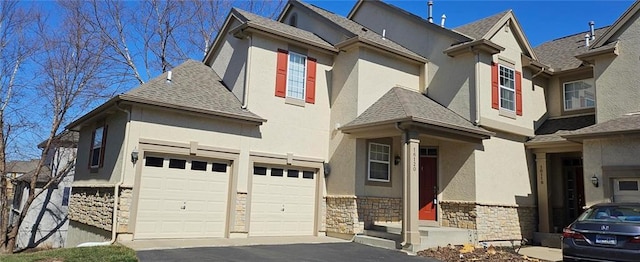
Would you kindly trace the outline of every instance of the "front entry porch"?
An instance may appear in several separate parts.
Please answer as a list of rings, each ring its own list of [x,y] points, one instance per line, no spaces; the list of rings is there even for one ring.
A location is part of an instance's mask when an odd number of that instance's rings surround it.
[[[413,248],[413,251],[417,251],[435,247],[443,247],[449,245],[461,245],[469,243],[477,245],[478,241],[477,231],[474,229],[465,229],[448,227],[432,226],[419,226],[419,231],[421,240],[421,244]],[[388,223],[377,223],[366,230],[361,234],[355,236],[354,241],[358,243],[391,249],[398,249],[402,248],[402,222],[390,222]]]

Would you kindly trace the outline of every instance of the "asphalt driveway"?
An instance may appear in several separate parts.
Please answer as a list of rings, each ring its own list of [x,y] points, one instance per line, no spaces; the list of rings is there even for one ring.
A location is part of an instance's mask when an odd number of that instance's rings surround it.
[[[140,261],[144,262],[159,261],[266,261],[346,261],[355,262],[362,261],[387,261],[385,262],[404,261],[437,262],[436,260],[413,256],[408,255],[403,252],[372,247],[356,243],[343,243],[303,244],[244,246],[188,248],[138,251],[137,255]]]

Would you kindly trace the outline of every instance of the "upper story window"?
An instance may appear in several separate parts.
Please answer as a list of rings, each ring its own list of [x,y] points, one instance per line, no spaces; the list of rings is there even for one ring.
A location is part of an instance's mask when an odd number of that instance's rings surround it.
[[[314,104],[315,100],[316,70],[316,59],[307,56],[302,54],[290,51],[279,49],[278,52],[276,78],[276,96],[299,101],[304,106],[304,102]]]
[[[515,64],[508,63],[506,64],[492,62],[491,89],[492,108],[500,110],[500,115],[514,118],[517,116],[522,116],[523,106],[522,99],[522,73],[514,69]]]
[[[390,145],[377,143],[369,143],[368,166],[368,180],[372,181],[385,182],[390,182],[390,156],[391,154]]]
[[[289,19],[289,25],[295,27],[297,27],[297,14],[295,13],[291,15]]]
[[[499,69],[500,93],[500,108],[505,109],[512,111],[515,111],[515,103],[516,105],[515,96],[515,71],[511,68],[506,67],[500,64]]]
[[[104,161],[104,152],[106,139],[107,125],[102,125],[95,128],[92,135],[92,138],[90,154],[90,161],[89,168],[97,168],[102,166]]]
[[[593,79],[586,79],[572,82],[564,83],[563,91],[564,95],[564,110],[574,110],[591,108],[595,108],[595,89],[593,83]]]

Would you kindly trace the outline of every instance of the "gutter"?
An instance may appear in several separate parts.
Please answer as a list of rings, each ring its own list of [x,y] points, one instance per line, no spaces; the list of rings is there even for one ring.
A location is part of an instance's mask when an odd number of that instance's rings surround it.
[[[241,108],[243,109],[247,109],[248,105],[249,92],[250,80],[251,62],[253,45],[252,42],[253,37],[249,35],[249,36],[246,37],[249,39],[249,45],[247,54],[247,58],[245,72],[245,78],[244,85],[245,85],[243,97],[243,102]]]

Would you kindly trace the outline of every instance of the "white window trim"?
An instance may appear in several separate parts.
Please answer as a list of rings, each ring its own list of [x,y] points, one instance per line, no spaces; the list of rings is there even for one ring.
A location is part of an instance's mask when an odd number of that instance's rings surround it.
[[[307,67],[307,63],[308,59],[307,55],[305,55],[295,52],[289,50],[288,52],[287,59],[287,76],[286,81],[285,98],[293,99],[298,100],[304,101],[306,97],[306,93]],[[289,79],[291,76],[289,69],[291,64],[290,59],[291,54],[299,55],[300,56],[304,57],[304,74],[302,83],[303,85],[303,94],[301,99],[290,97],[288,91],[290,87],[289,86]]]
[[[595,108],[596,99],[595,96],[595,88],[593,78],[587,78],[589,79],[584,79],[566,82],[563,83],[562,90],[562,97],[563,110],[568,112],[569,111],[583,110],[587,109],[591,109]],[[586,82],[588,81],[592,81],[588,84],[591,84],[594,89],[594,106],[592,107],[584,107],[580,108],[568,109],[566,107],[566,85],[569,84],[580,82]]]
[[[517,107],[516,90],[516,77],[515,73],[516,73],[515,69],[501,64],[499,64],[498,73],[498,84],[499,88],[498,93],[499,98],[498,102],[499,106],[499,109],[508,111],[509,112],[513,112],[515,113]],[[501,76],[500,71],[501,73],[501,68],[505,68],[510,70],[513,71],[513,81],[514,85],[513,89],[510,88],[502,85],[500,80]],[[512,91],[514,95],[513,97],[514,97],[513,101],[514,107],[513,109],[506,108],[502,106],[502,93],[501,91],[503,88]]]
[[[368,181],[383,182],[390,182],[391,172],[391,146],[387,144],[385,144],[370,142],[368,146],[367,155],[368,166],[367,173],[367,177]],[[389,150],[389,161],[373,160],[370,158],[371,148],[372,145],[377,145],[387,147]],[[371,178],[371,165],[372,161],[374,163],[378,163],[387,164],[388,169],[387,170],[388,177],[386,180],[382,179]]]

